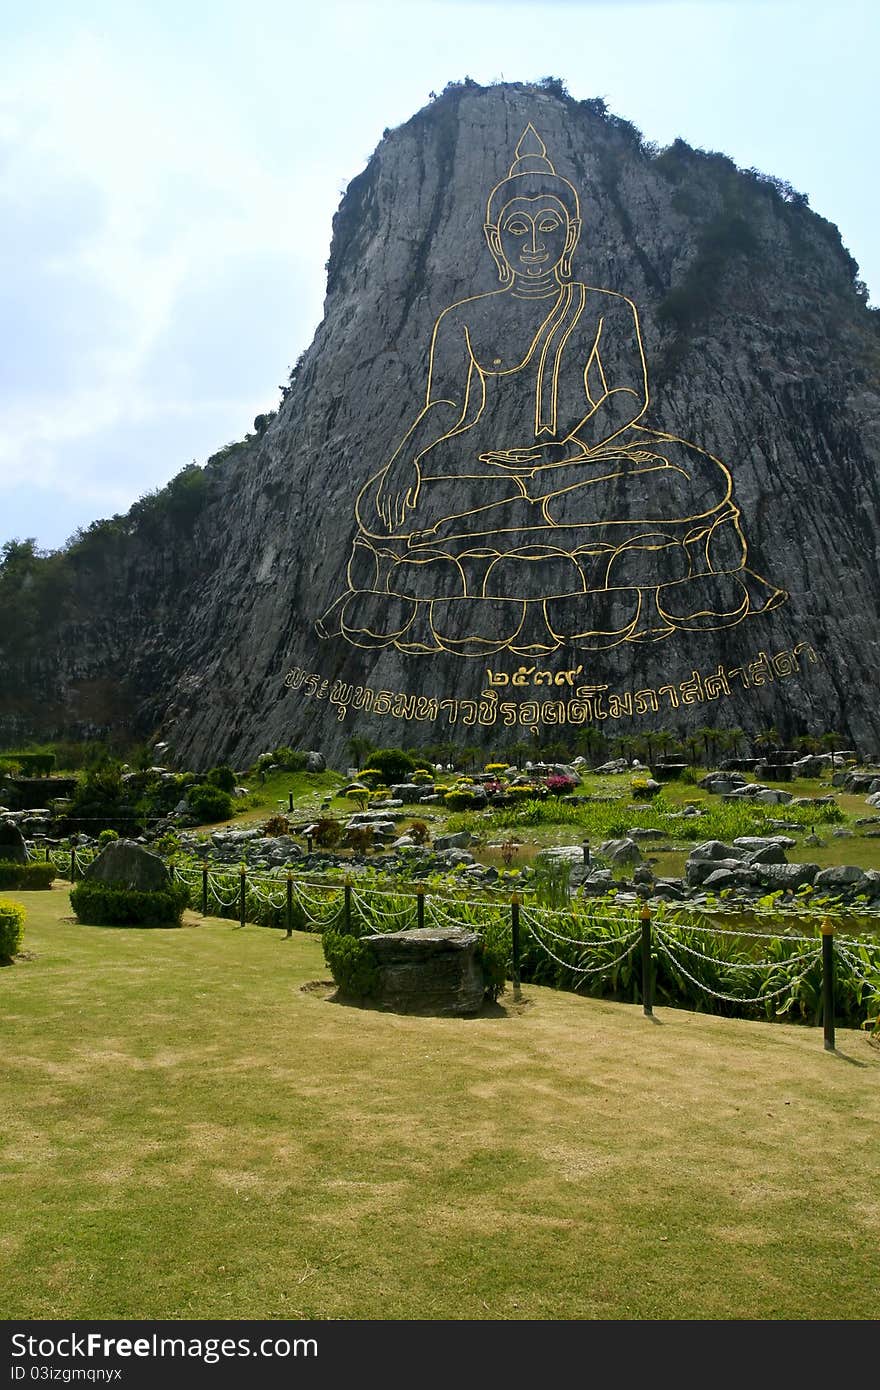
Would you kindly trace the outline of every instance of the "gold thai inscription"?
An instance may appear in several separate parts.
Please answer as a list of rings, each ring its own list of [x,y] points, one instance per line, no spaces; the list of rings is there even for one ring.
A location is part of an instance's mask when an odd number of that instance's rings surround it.
[[[338,721],[344,721],[351,710],[414,723],[443,723],[467,727],[525,727],[537,732],[543,727],[581,726],[590,723],[661,714],[678,709],[682,705],[706,704],[801,675],[819,662],[812,645],[802,642],[771,656],[763,650],[742,667],[726,667],[722,662],[711,672],[692,671],[683,680],[654,688],[611,690],[608,685],[573,684],[582,667],[556,672],[551,681],[535,680],[552,673],[532,667],[521,667],[505,682],[499,682],[497,672],[477,699],[436,698],[431,696],[352,685],[338,680],[332,683],[317,673],[296,665],[287,672],[283,684],[290,691],[333,707]],[[559,694],[552,699],[499,700],[498,689],[507,686],[521,688],[552,685]]]

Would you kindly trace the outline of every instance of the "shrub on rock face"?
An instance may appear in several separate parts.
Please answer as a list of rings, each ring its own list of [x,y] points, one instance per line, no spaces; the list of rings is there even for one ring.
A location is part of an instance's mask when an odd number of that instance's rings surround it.
[[[101,831],[98,837],[98,842],[102,847],[110,843],[119,839],[118,832],[110,827]]]
[[[57,872],[53,863],[39,861],[23,864],[10,861],[0,860],[0,888],[7,889],[15,888],[30,891],[36,891],[49,889],[56,876]]]
[[[8,901],[0,900],[0,963],[10,963],[20,948],[24,929],[25,913],[23,907]]]
[[[193,814],[203,823],[210,823],[228,820],[233,816],[234,804],[230,794],[218,787],[207,784],[199,784],[189,788],[186,795],[187,803]]]
[[[189,892],[185,885],[171,884],[166,889],[154,891],[141,891],[95,879],[84,879],[73,887],[70,894],[71,904],[79,922],[87,925],[138,926],[180,926],[183,911],[189,901]]]

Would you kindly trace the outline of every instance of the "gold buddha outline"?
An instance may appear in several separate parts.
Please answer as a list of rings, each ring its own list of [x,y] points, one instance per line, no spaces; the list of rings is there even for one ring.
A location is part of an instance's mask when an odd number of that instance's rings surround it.
[[[502,288],[456,301],[439,315],[432,333],[425,404],[389,461],[363,486],[354,505],[359,527],[347,569],[348,587],[314,626],[321,637],[341,636],[356,647],[482,657],[500,652],[543,657],[564,645],[589,650],[668,638],[675,632],[724,628],[782,604],[788,595],[750,570],[730,473],[722,462],[686,440],[638,425],[651,402],[637,306],[624,295],[572,280],[572,258],[582,227],[577,189],[557,173],[531,122],[520,137],[509,172],[488,194],[484,232]],[[528,369],[535,372],[532,442],[514,447],[476,447],[465,471],[438,466],[438,445],[453,448],[485,418],[488,383],[516,379]],[[651,486],[690,499],[683,513],[638,516],[590,515],[590,501],[616,489],[628,505],[627,478],[656,472]],[[486,312],[514,301],[538,309],[537,328],[508,363],[503,342],[489,362],[471,339],[486,329]],[[566,429],[559,424],[563,357],[592,301],[597,324],[581,375],[587,413]],[[628,345],[632,380],[616,378],[604,343],[607,323]],[[455,495],[463,482],[490,497],[484,504],[455,510]],[[602,411],[604,433],[590,444],[582,436]],[[459,353],[459,379],[444,374],[443,358]],[[520,389],[520,405],[531,397]]]

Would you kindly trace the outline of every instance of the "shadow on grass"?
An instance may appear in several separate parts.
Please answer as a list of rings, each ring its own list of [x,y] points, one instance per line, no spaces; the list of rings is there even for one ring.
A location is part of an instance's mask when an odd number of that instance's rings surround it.
[[[530,1007],[532,1001],[525,999],[504,1004],[498,1001],[485,1001],[479,1010],[465,1014],[425,1009],[421,1010],[397,1008],[381,1004],[370,998],[343,995],[337,989],[332,979],[308,981],[300,986],[300,992],[314,996],[323,1002],[373,1012],[416,1018],[438,1018],[463,1021],[478,1020],[502,1020],[516,1017]]]

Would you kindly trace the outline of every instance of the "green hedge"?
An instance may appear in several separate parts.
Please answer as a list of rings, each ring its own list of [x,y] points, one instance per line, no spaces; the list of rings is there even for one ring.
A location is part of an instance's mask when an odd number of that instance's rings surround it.
[[[186,801],[193,814],[197,816],[202,823],[212,823],[232,818],[234,811],[234,804],[231,795],[217,786],[206,784],[200,784],[187,788]]]
[[[325,960],[330,969],[335,983],[341,994],[354,998],[368,998],[375,995],[379,987],[380,975],[375,955],[362,938],[352,934],[331,930],[323,932],[322,943]]]
[[[20,766],[21,774],[26,777],[38,777],[50,775],[55,767],[56,757],[55,752],[11,752],[5,755]]]
[[[23,935],[25,915],[24,909],[19,905],[6,900],[0,900],[0,962],[7,963],[11,961],[20,948]]]
[[[147,892],[129,889],[123,886],[88,879],[75,884],[70,893],[71,904],[78,919],[82,924],[125,926],[180,926],[183,909],[188,905],[189,891],[183,884],[172,884],[165,890]]]
[[[25,890],[40,890],[49,889],[57,874],[54,864],[50,862],[37,861],[24,864],[13,861],[0,859],[0,888],[17,888]]]

